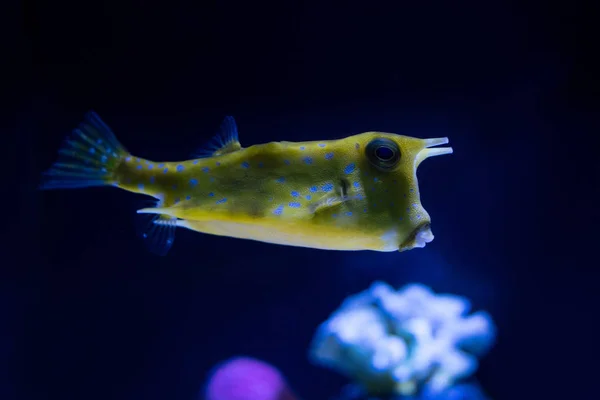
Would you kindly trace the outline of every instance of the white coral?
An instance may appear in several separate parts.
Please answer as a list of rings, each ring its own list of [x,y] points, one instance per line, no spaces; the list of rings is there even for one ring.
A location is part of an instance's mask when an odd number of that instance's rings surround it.
[[[376,282],[367,290],[347,298],[336,312],[317,329],[310,351],[311,359],[316,363],[338,371],[361,384],[371,393],[379,393],[413,395],[421,388],[428,391],[438,392],[447,389],[457,381],[474,373],[478,366],[477,357],[482,355],[492,344],[495,336],[495,328],[491,318],[486,312],[479,312],[466,316],[470,308],[469,300],[453,295],[437,295],[424,285],[412,284],[397,291],[385,283]]]

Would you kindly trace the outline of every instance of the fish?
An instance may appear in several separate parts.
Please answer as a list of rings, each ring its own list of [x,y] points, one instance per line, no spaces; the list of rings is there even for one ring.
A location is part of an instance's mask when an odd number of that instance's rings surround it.
[[[449,143],[448,137],[423,139],[392,133],[369,131],[338,139],[297,142],[280,141],[253,145],[245,148],[240,145],[237,124],[232,116],[226,117],[211,142],[184,161],[153,161],[132,155],[118,140],[109,126],[93,111],[89,111],[60,147],[56,161],[43,174],[39,188],[46,190],[110,186],[151,197],[153,202],[137,210],[136,229],[150,252],[165,256],[172,247],[177,227],[207,234],[284,245],[327,250],[352,251],[367,250],[383,252],[402,251],[423,247],[433,240],[430,216],[421,203],[416,171],[421,162],[430,157],[454,153],[452,147],[434,147]]]

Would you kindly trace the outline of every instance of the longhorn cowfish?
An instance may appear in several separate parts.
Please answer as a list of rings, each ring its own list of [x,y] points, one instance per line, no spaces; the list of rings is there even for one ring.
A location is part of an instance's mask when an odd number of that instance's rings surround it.
[[[448,137],[423,139],[389,133],[370,131],[341,139],[304,142],[272,142],[243,148],[239,142],[236,124],[232,117],[226,117],[211,146],[206,146],[201,154],[190,160],[163,162],[152,161],[132,155],[121,145],[109,127],[93,112],[89,112],[60,148],[58,160],[44,174],[41,187],[45,189],[61,189],[100,186],[112,186],[153,197],[152,207],[138,209],[139,217],[146,217],[139,225],[141,235],[151,251],[163,255],[171,248],[177,227],[209,234],[261,241],[276,244],[335,250],[401,251],[423,247],[433,239],[430,216],[421,204],[416,172],[421,162],[429,157],[452,153],[452,147],[431,147],[448,143]]]

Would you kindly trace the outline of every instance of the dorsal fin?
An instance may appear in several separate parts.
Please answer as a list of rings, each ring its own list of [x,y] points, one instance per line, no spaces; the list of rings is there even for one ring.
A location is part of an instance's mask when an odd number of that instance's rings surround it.
[[[212,138],[210,142],[197,151],[197,152],[192,155],[197,158],[211,157],[234,152],[239,150],[242,148],[239,140],[237,128],[234,118],[231,116],[227,116],[222,122],[218,133]]]

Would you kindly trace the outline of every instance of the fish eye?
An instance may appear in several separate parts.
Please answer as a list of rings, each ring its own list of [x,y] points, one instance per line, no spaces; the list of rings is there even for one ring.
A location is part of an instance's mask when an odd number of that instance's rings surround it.
[[[384,170],[391,170],[397,165],[400,159],[400,150],[396,142],[389,139],[379,138],[371,141],[366,147],[366,154],[370,162],[379,169]]]

